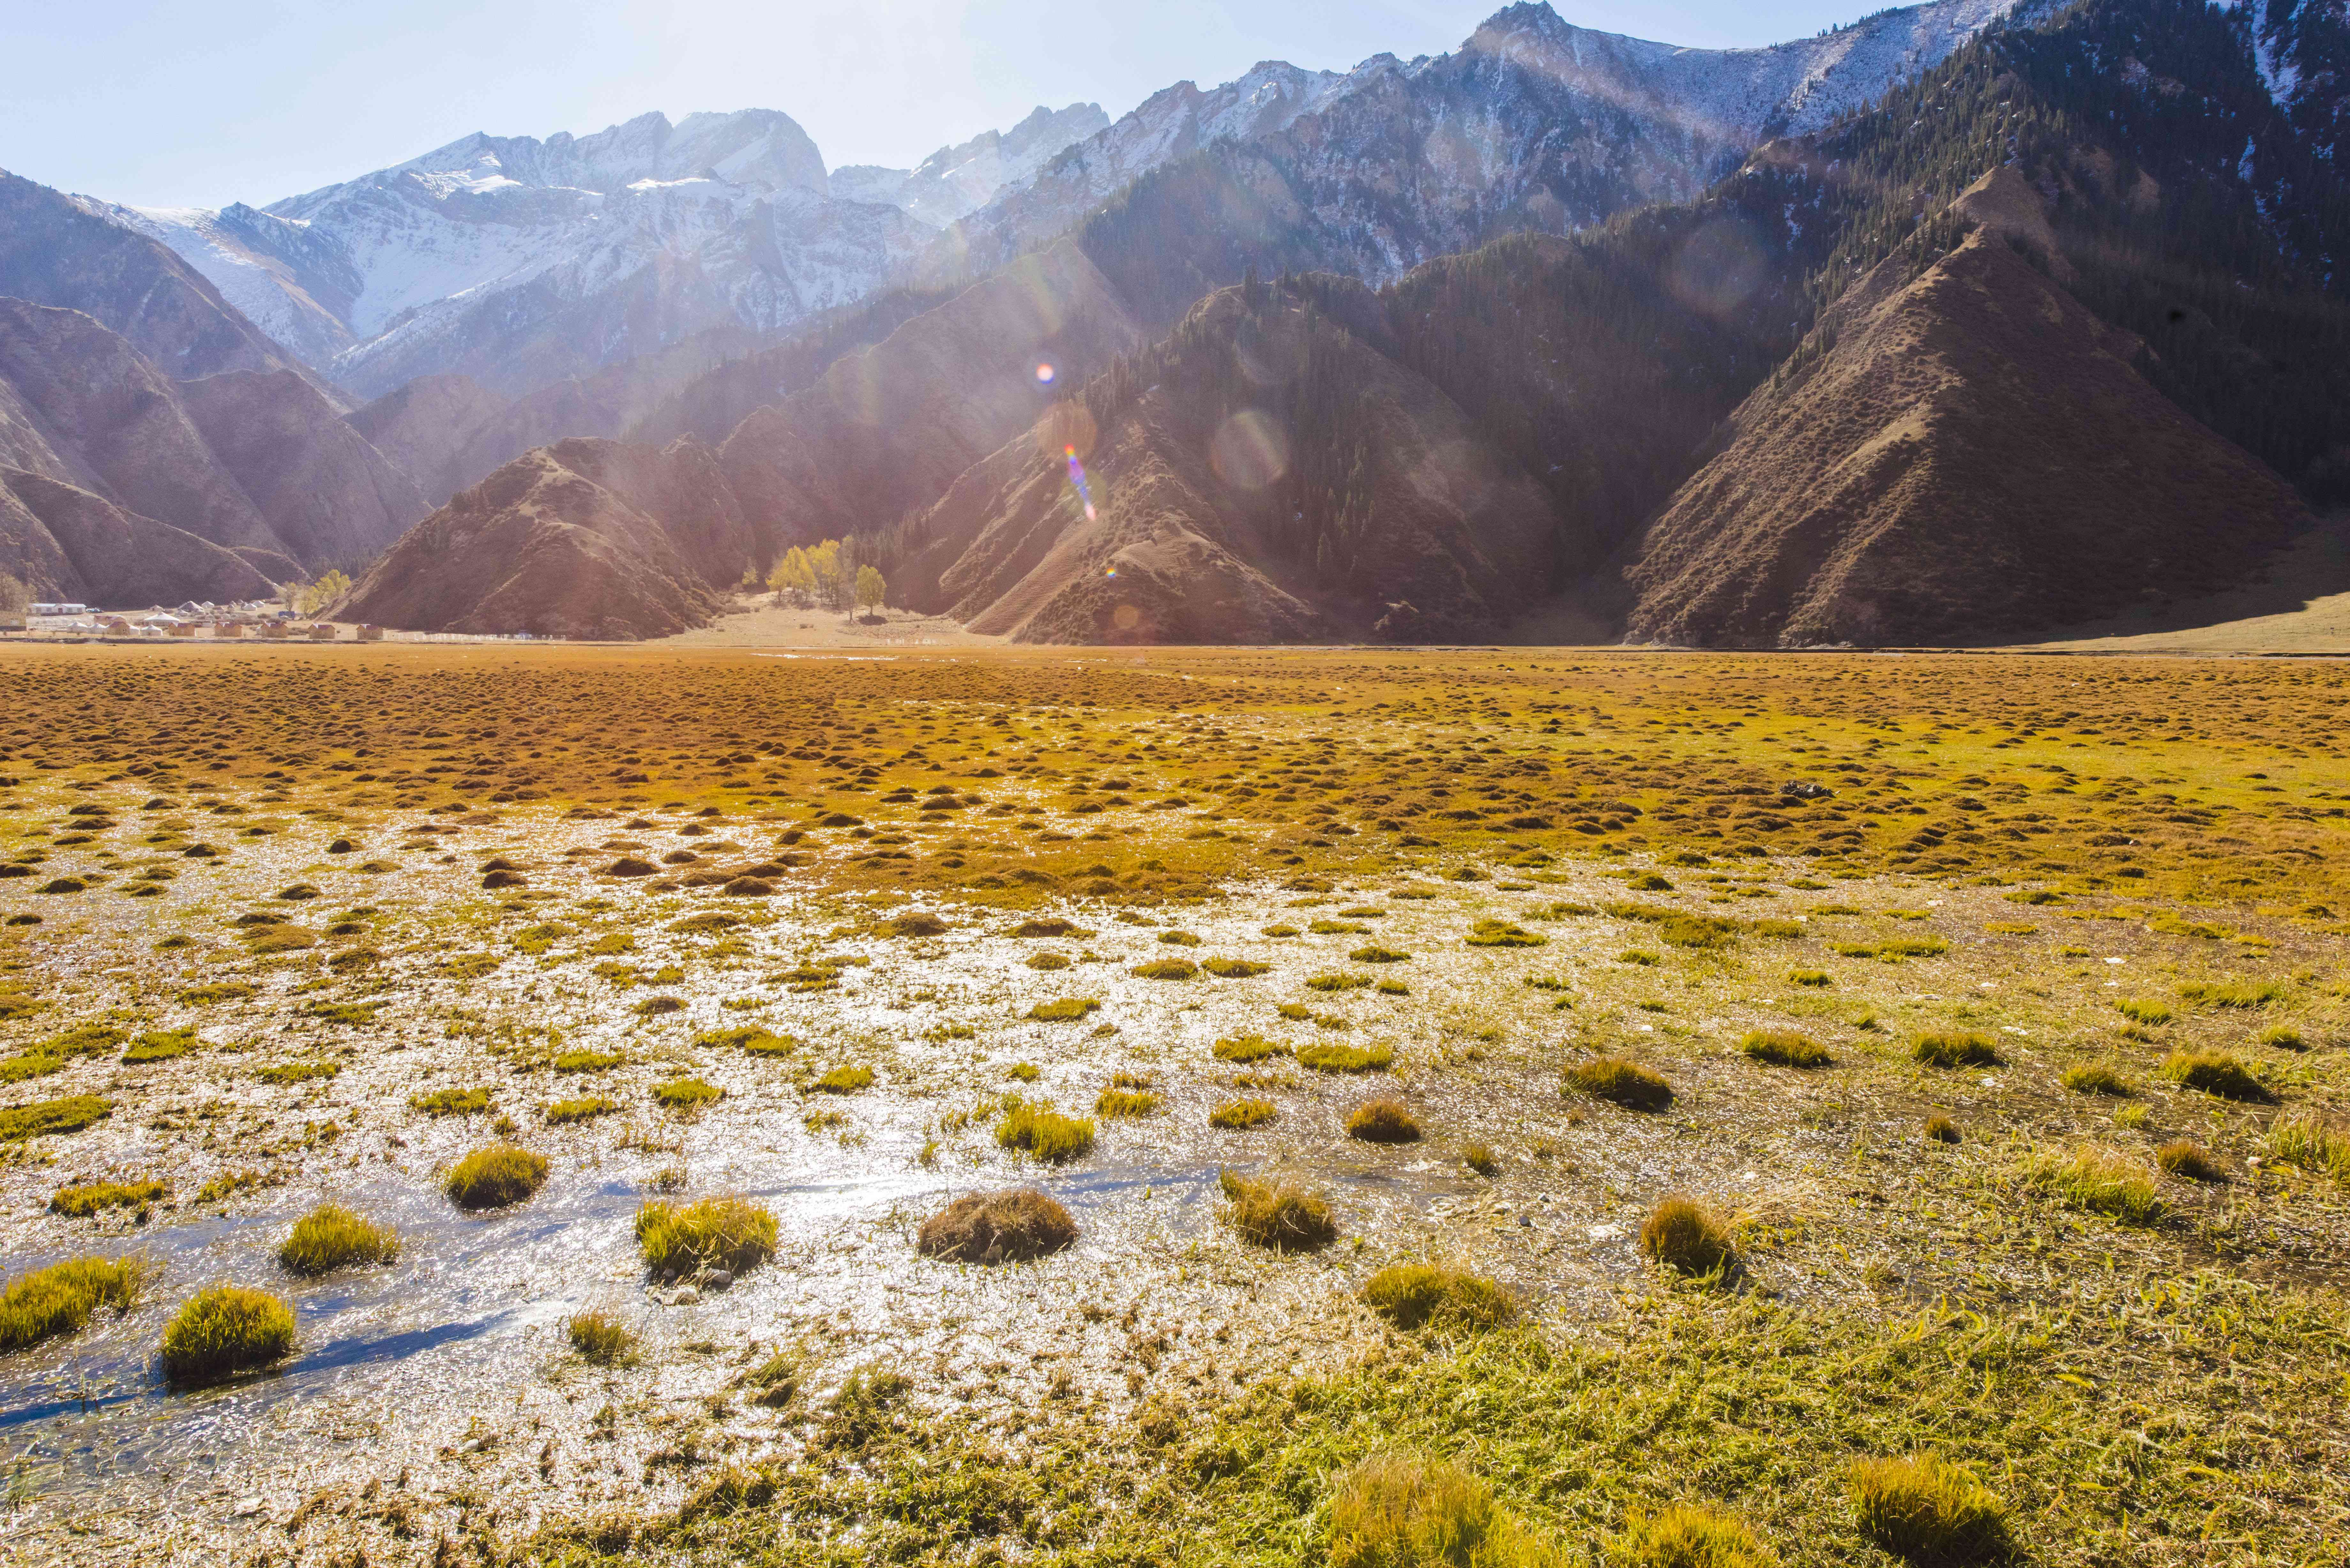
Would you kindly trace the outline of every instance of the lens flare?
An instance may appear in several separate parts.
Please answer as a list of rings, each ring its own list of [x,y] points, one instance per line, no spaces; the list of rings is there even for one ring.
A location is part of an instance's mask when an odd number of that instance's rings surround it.
[[[1035,371],[1035,379],[1041,384],[1049,385],[1055,380],[1056,374],[1055,369],[1050,362],[1041,362],[1036,365]]]
[[[1097,521],[1097,512],[1091,498],[1087,476],[1075,447],[1065,445],[1065,453],[1072,483],[1080,497],[1087,522]]]

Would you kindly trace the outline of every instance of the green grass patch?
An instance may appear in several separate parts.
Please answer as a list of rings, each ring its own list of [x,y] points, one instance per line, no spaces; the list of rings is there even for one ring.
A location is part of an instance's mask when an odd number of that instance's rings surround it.
[[[657,1272],[686,1273],[703,1269],[723,1268],[738,1274],[771,1259],[777,1241],[776,1220],[764,1206],[741,1199],[722,1197],[701,1199],[681,1207],[659,1200],[646,1202],[638,1211],[634,1231],[647,1267]]]
[[[87,1218],[123,1207],[138,1210],[142,1218],[152,1205],[162,1200],[168,1191],[164,1183],[150,1178],[127,1181],[103,1180],[61,1187],[53,1196],[48,1206],[50,1212],[69,1218]]]
[[[2313,1111],[2281,1116],[2271,1126],[2264,1146],[2271,1158],[2329,1176],[2338,1182],[2350,1183],[2350,1130],[2335,1125]]]
[[[2163,1003],[2139,999],[2123,999],[2115,1002],[2116,1010],[2137,1023],[2149,1027],[2157,1027],[2168,1023],[2173,1016],[2172,1009]]]
[[[1740,1039],[1739,1050],[1752,1060],[1766,1064],[1801,1068],[1821,1068],[1832,1064],[1833,1056],[1825,1047],[1798,1032],[1776,1029],[1750,1031]]]
[[[1910,1456],[1860,1459],[1849,1470],[1849,1492],[1861,1533],[1890,1552],[1918,1564],[1965,1564],[1994,1562],[2009,1554],[2004,1504],[1968,1471],[1929,1452]]]
[[[1398,1263],[1380,1270],[1366,1282],[1362,1298],[1376,1313],[1400,1329],[1415,1330],[1428,1324],[1480,1331],[1506,1326],[1519,1316],[1518,1303],[1507,1290],[1483,1275],[1422,1263]]]
[[[318,1276],[343,1267],[389,1263],[397,1260],[400,1243],[397,1232],[338,1204],[323,1204],[298,1220],[277,1251],[278,1264],[287,1272],[307,1277]]]
[[[434,1116],[479,1115],[488,1110],[492,1103],[492,1090],[486,1086],[462,1088],[452,1086],[411,1096],[409,1103],[411,1108]]]
[[[1946,1068],[1998,1065],[2002,1060],[1993,1044],[1984,1036],[1964,1033],[1933,1032],[1918,1034],[1910,1041],[1909,1053],[1912,1060],[1926,1065]]]
[[[65,1134],[82,1130],[111,1114],[113,1103],[99,1096],[82,1095],[53,1099],[0,1111],[0,1144],[26,1141],[35,1137]]]
[[[875,1080],[875,1074],[870,1067],[860,1065],[843,1065],[831,1070],[816,1080],[811,1088],[818,1092],[837,1095],[856,1094],[870,1087]]]
[[[2271,1103],[2275,1096],[2244,1063],[2231,1054],[2220,1051],[2175,1052],[2166,1057],[2158,1069],[2164,1078],[2178,1085],[2225,1099],[2251,1103]]]
[[[1604,1056],[1579,1063],[1566,1071],[1565,1081],[1574,1090],[1631,1109],[1651,1113],[1669,1106],[1675,1096],[1669,1083],[1655,1071],[1621,1058]]]
[[[1282,1252],[1313,1251],[1336,1240],[1336,1228],[1326,1201],[1289,1181],[1275,1182],[1241,1176],[1228,1169],[1219,1172],[1219,1188],[1225,1200],[1224,1218],[1238,1235],[1253,1244]]]
[[[1111,1087],[1098,1092],[1095,1106],[1095,1115],[1104,1119],[1120,1119],[1144,1117],[1157,1113],[1163,1106],[1162,1096],[1155,1093]]]
[[[1026,1016],[1031,1020],[1040,1022],[1073,1022],[1082,1020],[1102,1006],[1099,1001],[1087,998],[1078,998],[1039,1002],[1033,1006]]]
[[[1022,1102],[1012,1106],[996,1126],[995,1139],[1001,1147],[1020,1150],[1047,1164],[1068,1163],[1090,1152],[1095,1143],[1096,1127],[1091,1119],[1067,1117],[1046,1107]]]
[[[1516,924],[1494,919],[1484,919],[1474,923],[1464,940],[1468,945],[1479,947],[1529,948],[1546,945],[1549,938],[1527,930]]]
[[[182,1307],[165,1330],[160,1349],[166,1379],[183,1386],[198,1386],[218,1381],[283,1358],[294,1348],[296,1321],[288,1303],[265,1292],[222,1284],[200,1292]]]
[[[1412,1450],[1390,1449],[1367,1458],[1337,1475],[1330,1508],[1329,1568],[1561,1568],[1565,1558],[1547,1541],[1495,1501],[1490,1486],[1459,1467]]]
[[[48,1265],[17,1280],[0,1294],[0,1354],[22,1350],[47,1339],[80,1331],[101,1304],[122,1312],[135,1305],[156,1269],[144,1260],[83,1257]]]
[[[2081,1064],[2066,1069],[2061,1076],[2062,1085],[2072,1093],[2127,1098],[2133,1092],[2129,1085],[2115,1068],[2104,1064]]]
[[[551,1064],[554,1071],[559,1074],[576,1074],[601,1072],[621,1065],[625,1060],[624,1054],[589,1049],[574,1049],[556,1055]]]
[[[638,1361],[637,1336],[615,1316],[598,1312],[586,1312],[565,1320],[566,1335],[575,1352],[593,1365],[607,1366],[632,1366]]]
[[[1334,1042],[1317,1042],[1297,1048],[1294,1054],[1299,1064],[1317,1072],[1354,1074],[1386,1070],[1395,1059],[1392,1048],[1384,1044],[1357,1047]]]
[[[2276,983],[2246,981],[2199,981],[2179,985],[2177,992],[2183,1000],[2211,1007],[2242,1009],[2261,1007],[2280,998],[2284,989]]]
[[[2149,1224],[2165,1211],[2151,1174],[2131,1158],[2116,1149],[2091,1145],[2067,1153],[2045,1152],[2028,1158],[2021,1171],[2026,1187],[2052,1197],[2067,1207],[2102,1214],[2133,1224]]]
[[[548,1172],[548,1161],[539,1154],[506,1143],[477,1149],[460,1159],[442,1179],[443,1191],[461,1208],[473,1210],[506,1207],[526,1200],[543,1185]]]
[[[327,1061],[308,1061],[272,1064],[255,1070],[255,1075],[259,1081],[276,1085],[289,1085],[319,1079],[332,1080],[340,1071],[339,1064]]]
[[[183,990],[177,994],[181,1003],[191,1005],[205,1005],[248,999],[255,994],[255,987],[242,982],[223,981],[209,983]]]
[[[1309,990],[1327,993],[1369,988],[1374,982],[1371,977],[1345,971],[1332,971],[1310,976],[1305,983]]]
[[[584,1121],[619,1111],[623,1107],[617,1102],[605,1096],[588,1096],[551,1102],[542,1112],[542,1120],[549,1125],[562,1125]]]
[[[1263,962],[1223,957],[1211,957],[1201,961],[1201,967],[1211,975],[1222,979],[1253,978],[1270,972],[1272,966]]]
[[[124,1053],[121,1061],[132,1064],[169,1060],[186,1054],[198,1044],[194,1026],[165,1032],[151,1032],[141,1034]]]
[[[1130,972],[1139,978],[1165,981],[1187,981],[1196,977],[1200,971],[1200,966],[1191,961],[1177,958],[1169,958],[1141,964],[1134,968]]]
[[[697,1077],[687,1076],[656,1085],[652,1091],[655,1100],[664,1107],[674,1110],[692,1109],[723,1098],[724,1090]]]
[[[1256,1098],[1241,1098],[1224,1102],[1212,1109],[1209,1116],[1209,1126],[1224,1130],[1244,1130],[1276,1119],[1278,1107],[1271,1101]]]

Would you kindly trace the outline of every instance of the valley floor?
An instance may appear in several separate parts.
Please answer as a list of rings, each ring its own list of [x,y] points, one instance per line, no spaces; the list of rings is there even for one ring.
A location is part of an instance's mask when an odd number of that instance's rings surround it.
[[[1640,1521],[1690,1504],[1788,1565],[1900,1562],[1856,1502],[1856,1461],[1929,1451],[1967,1468],[2023,1559],[2052,1564],[2315,1563],[2350,1542],[2350,670],[2327,662],[1991,656],[1687,656],[1524,648],[1450,651],[941,649],[893,622],[863,657],[779,658],[753,649],[487,645],[0,648],[0,1291],[73,1257],[136,1259],[142,1293],[48,1338],[0,1297],[12,1563],[1322,1563],[1348,1468],[1402,1444],[1480,1477],[1534,1562],[1666,1563]],[[163,1381],[155,1350],[181,1305],[222,1281],[284,1297],[296,1340],[270,1369],[197,1390]],[[1068,1209],[1076,1244],[1032,1264],[939,1262],[917,1252],[920,1226],[956,1197],[1033,1184]],[[736,1197],[774,1217],[773,1254],[726,1279],[646,1264],[643,1212]],[[303,1279],[276,1259],[296,1218],[338,1202],[400,1231],[396,1260]],[[1298,1251],[1250,1245],[1219,1173],[1289,1185],[1326,1202],[1336,1239]],[[1504,1310],[1422,1321],[1365,1298],[1381,1270],[1421,1262],[1493,1281]],[[1672,1194],[1711,1210],[1735,1259],[1691,1278],[1643,1252],[1643,1223]],[[463,1156],[511,1143],[547,1162],[522,1202],[468,1213],[443,1194]],[[1016,1146],[1023,1118],[1047,1106],[1086,1127],[1058,1160]],[[624,1333],[597,1361],[570,1326],[590,1314]],[[1617,1060],[1662,1080],[1645,1099],[1594,1068]],[[1412,1137],[1357,1137],[1378,1100]]]

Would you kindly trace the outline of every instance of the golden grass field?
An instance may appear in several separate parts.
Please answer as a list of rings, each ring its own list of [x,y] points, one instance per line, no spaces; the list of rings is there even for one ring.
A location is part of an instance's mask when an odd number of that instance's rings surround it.
[[[2325,1563],[2350,1544],[2350,669],[2336,663],[1994,656],[1701,656],[1560,650],[626,649],[386,646],[0,651],[0,1421],[11,1455],[11,1535],[25,1561],[1414,1563],[1446,1530],[1502,1563]],[[1050,1244],[917,1241],[953,1199],[1035,1186],[1063,1208]]]

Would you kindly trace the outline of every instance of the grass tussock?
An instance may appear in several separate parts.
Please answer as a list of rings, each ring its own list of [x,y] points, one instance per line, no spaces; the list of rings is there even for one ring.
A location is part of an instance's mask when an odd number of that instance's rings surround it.
[[[452,1087],[412,1096],[410,1101],[411,1108],[436,1116],[477,1115],[488,1110],[492,1102],[492,1092],[486,1085],[469,1088]]]
[[[1271,971],[1272,966],[1264,962],[1224,957],[1211,957],[1201,961],[1201,967],[1211,975],[1223,979],[1254,978]]]
[[[1401,1144],[1418,1141],[1422,1136],[1419,1123],[1405,1106],[1393,1098],[1381,1098],[1357,1106],[1347,1117],[1345,1126],[1348,1136],[1361,1141],[1387,1144]]]
[[[1961,1132],[1953,1119],[1942,1113],[1930,1113],[1924,1120],[1921,1136],[1929,1142],[1954,1145],[1961,1141]]]
[[[1168,958],[1139,965],[1129,971],[1138,977],[1153,980],[1180,981],[1191,980],[1200,973],[1200,966],[1188,959]]]
[[[2104,1214],[2130,1224],[2148,1224],[2158,1219],[2165,1210],[2151,1174],[2137,1161],[2116,1148],[2090,1145],[2068,1153],[2045,1152],[2027,1160],[2022,1172],[2027,1187],[2050,1196],[2069,1208]]]
[[[0,1110],[0,1144],[26,1141],[35,1137],[60,1135],[82,1130],[111,1114],[113,1103],[99,1096],[82,1095],[38,1102],[28,1106]]]
[[[1628,1108],[1647,1112],[1661,1111],[1674,1102],[1674,1092],[1667,1080],[1652,1070],[1620,1058],[1602,1056],[1575,1064],[1565,1075],[1567,1084],[1578,1092]]]
[[[1095,1106],[1096,1115],[1105,1119],[1138,1118],[1156,1114],[1163,1104],[1161,1096],[1151,1092],[1113,1088],[1099,1091]]]
[[[2179,1086],[2230,1100],[2251,1103],[2270,1103],[2275,1096],[2247,1065],[2231,1054],[2220,1051],[2174,1052],[2165,1058],[2159,1069],[2163,1077]]]
[[[2350,1183],[2350,1130],[2331,1123],[2313,1111],[2281,1116],[2270,1127],[2264,1147],[2271,1158],[2329,1176],[2338,1182]]]
[[[1468,945],[1476,947],[1530,948],[1546,945],[1549,938],[1527,930],[1516,924],[1494,919],[1476,921],[1464,940]]]
[[[296,1319],[289,1303],[268,1293],[228,1284],[204,1289],[188,1301],[164,1329],[161,1349],[163,1370],[171,1383],[191,1386],[212,1383],[278,1360],[292,1351],[296,1337]]]
[[[2192,1140],[2184,1138],[2167,1141],[2156,1149],[2156,1164],[2166,1172],[2188,1180],[2211,1182],[2222,1179],[2224,1173],[2207,1149]]]
[[[686,1273],[707,1269],[724,1269],[739,1274],[772,1258],[777,1240],[777,1224],[771,1211],[762,1205],[741,1199],[723,1197],[701,1199],[680,1207],[656,1199],[641,1205],[635,1220],[635,1235],[647,1267],[657,1272]]]
[[[1286,1044],[1270,1041],[1260,1035],[1252,1033],[1231,1038],[1220,1038],[1213,1043],[1212,1054],[1219,1060],[1242,1064],[1256,1061],[1269,1056],[1289,1054],[1289,1048]]]
[[[638,1358],[638,1336],[615,1316],[593,1311],[576,1314],[565,1322],[567,1336],[575,1352],[595,1366],[614,1366],[634,1365]]]
[[[2128,1097],[2134,1090],[2115,1068],[2104,1064],[2080,1064],[2065,1069],[2060,1080],[2064,1087],[2075,1094],[2117,1097]]]
[[[1921,1064],[1944,1068],[1998,1065],[2002,1062],[1993,1044],[1984,1036],[1962,1033],[1925,1033],[1913,1037],[1908,1047],[1911,1059]]]
[[[499,1144],[474,1150],[455,1163],[442,1179],[443,1191],[461,1208],[474,1210],[508,1207],[526,1200],[543,1185],[549,1169],[545,1156],[510,1144]]]
[[[1739,1041],[1739,1049],[1751,1059],[1764,1064],[1801,1068],[1816,1068],[1832,1064],[1833,1056],[1823,1045],[1798,1032],[1773,1029],[1750,1031]]]
[[[1279,1110],[1272,1101],[1257,1098],[1240,1098],[1222,1103],[1212,1109],[1209,1117],[1209,1126],[1224,1130],[1244,1130],[1275,1119]]]
[[[562,1125],[584,1121],[619,1111],[621,1107],[618,1102],[605,1096],[587,1096],[552,1102],[541,1112],[543,1121],[549,1125]]]
[[[1421,1263],[1399,1263],[1380,1270],[1366,1282],[1363,1294],[1366,1303],[1387,1321],[1408,1332],[1430,1324],[1445,1328],[1484,1330],[1505,1326],[1518,1319],[1518,1302],[1506,1289],[1482,1275]]]
[[[1014,1106],[999,1122],[994,1134],[1000,1147],[1020,1150],[1046,1164],[1064,1164],[1081,1158],[1093,1149],[1097,1129],[1093,1120],[1062,1116],[1048,1107],[1024,1103]]]
[[[1336,1224],[1326,1202],[1291,1181],[1276,1182],[1244,1177],[1225,1169],[1219,1173],[1219,1188],[1225,1200],[1224,1219],[1243,1239],[1257,1246],[1282,1252],[1312,1251],[1328,1244],[1337,1237]]]
[[[920,1253],[943,1261],[988,1264],[1032,1261],[1063,1250],[1074,1241],[1077,1228],[1063,1205],[1033,1188],[1003,1192],[968,1195],[924,1222],[917,1238]]]
[[[342,1267],[385,1263],[396,1261],[401,1244],[395,1230],[374,1223],[347,1208],[328,1203],[318,1207],[297,1221],[277,1251],[278,1264],[289,1272],[311,1278]]]
[[[1642,1253],[1688,1276],[1705,1276],[1726,1269],[1735,1259],[1734,1241],[1727,1226],[1710,1210],[1692,1199],[1674,1194],[1660,1200],[1645,1220],[1638,1237]]]
[[[621,1053],[577,1049],[560,1054],[554,1058],[551,1068],[558,1074],[574,1074],[601,1072],[621,1065],[625,1059]]]
[[[870,1087],[875,1080],[875,1073],[870,1067],[860,1065],[845,1065],[832,1069],[816,1080],[811,1086],[815,1091],[833,1095],[848,1095],[858,1093]]]
[[[656,1085],[652,1091],[655,1100],[664,1107],[674,1110],[691,1110],[723,1098],[724,1094],[723,1089],[697,1077],[688,1076]]]
[[[1098,999],[1076,998],[1038,1002],[1033,1006],[1026,1016],[1033,1021],[1049,1023],[1080,1021],[1102,1006]]]
[[[2284,994],[2282,986],[2270,982],[2211,981],[2185,983],[2178,987],[2178,994],[2184,1000],[2209,1007],[2244,1009],[2262,1007]]]
[[[114,1210],[127,1208],[138,1210],[142,1220],[152,1205],[162,1200],[168,1191],[164,1183],[150,1178],[127,1181],[107,1180],[65,1186],[54,1194],[48,1205],[50,1212],[69,1218],[88,1218]]]
[[[2133,1022],[2147,1027],[2158,1027],[2168,1023],[2173,1016],[2172,1009],[2163,1003],[2140,999],[2123,999],[2116,1002],[2116,1010]]]
[[[1778,1558],[1761,1544],[1743,1522],[1708,1509],[1676,1504],[1653,1516],[1633,1515],[1617,1544],[1618,1556],[1627,1568],[1776,1568]]]
[[[1554,1548],[1497,1503],[1486,1484],[1461,1468],[1412,1450],[1397,1449],[1367,1458],[1338,1476],[1331,1506],[1330,1568],[1555,1568],[1565,1562]]]
[[[1386,1070],[1395,1059],[1392,1048],[1383,1044],[1358,1047],[1333,1042],[1309,1044],[1295,1050],[1295,1058],[1300,1065],[1317,1072],[1354,1074]]]
[[[2005,1555],[2009,1542],[2004,1507],[2000,1500],[1961,1468],[1929,1453],[1914,1456],[1871,1459],[1856,1461],[1850,1473],[1849,1489],[1862,1534],[1887,1551],[1920,1565],[1952,1565],[1994,1562]]]
[[[100,1305],[124,1311],[136,1304],[155,1270],[143,1260],[82,1257],[49,1265],[18,1279],[0,1293],[0,1353],[16,1352],[55,1336],[78,1332]]]

